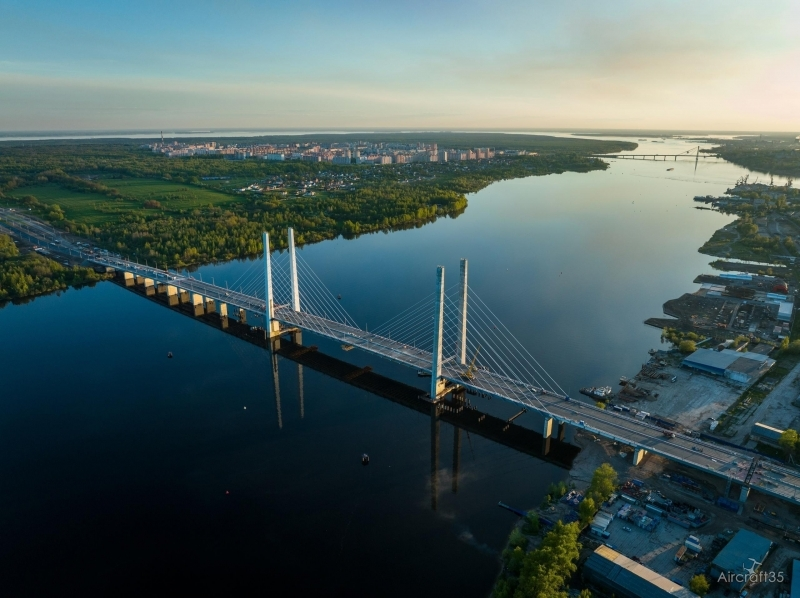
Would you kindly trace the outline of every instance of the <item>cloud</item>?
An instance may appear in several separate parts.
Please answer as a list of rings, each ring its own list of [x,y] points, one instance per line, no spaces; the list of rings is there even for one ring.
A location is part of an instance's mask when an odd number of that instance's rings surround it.
[[[797,34],[799,3],[777,1],[767,4],[680,1],[658,4],[622,0],[613,4],[507,2],[499,4],[418,2],[388,7],[374,3],[344,2],[338,5],[281,3],[268,9],[254,2],[236,2],[230,12],[213,2],[171,4],[153,18],[146,3],[123,7],[104,6],[94,12],[79,4],[45,8],[40,1],[9,7],[0,28],[0,130],[193,127],[498,128],[587,127],[800,130],[800,71],[794,66],[800,55],[800,39]]]

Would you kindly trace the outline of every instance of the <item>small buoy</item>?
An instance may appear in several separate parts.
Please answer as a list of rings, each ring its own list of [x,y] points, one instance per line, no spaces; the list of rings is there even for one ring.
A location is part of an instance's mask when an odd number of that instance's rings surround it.
[[[363,454],[362,457],[362,465],[368,465],[369,463],[369,457],[367,454]]]
[[[173,358],[173,354],[172,352],[168,352],[167,358],[168,357],[169,359]]]
[[[227,489],[225,492],[226,495],[229,495],[230,493]]]
[[[342,296],[340,293],[337,298],[339,300],[343,299],[342,298]]]
[[[244,410],[248,409],[246,408],[248,407],[244,406]]]

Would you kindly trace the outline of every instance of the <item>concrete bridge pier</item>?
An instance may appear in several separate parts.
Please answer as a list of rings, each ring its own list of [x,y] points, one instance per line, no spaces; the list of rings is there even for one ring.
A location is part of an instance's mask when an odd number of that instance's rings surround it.
[[[218,311],[220,318],[221,326],[223,330],[228,328],[228,308],[227,304],[223,303],[219,303],[218,307]]]
[[[134,286],[135,282],[135,277],[133,273],[129,272],[123,272],[123,276],[124,282],[126,287],[130,287]]]
[[[273,337],[269,339],[269,346],[270,350],[273,354],[277,354],[277,352],[281,346],[281,336],[276,336],[278,337]]]
[[[188,291],[184,290],[180,290],[178,294],[179,302],[182,304],[190,303],[190,295]]]
[[[557,435],[557,439],[560,441],[564,441],[565,438],[566,424],[565,422],[559,422],[558,425]]]
[[[647,455],[647,450],[640,448],[636,448],[633,455],[633,465],[638,466],[641,462],[643,458]]]
[[[549,453],[551,446],[551,437],[544,437],[542,441],[542,456],[547,456]]]
[[[216,311],[216,307],[215,302],[213,299],[206,297],[204,300],[205,313],[213,313]]]
[[[750,487],[743,485],[740,491],[739,502],[743,504],[746,503],[750,491]]]
[[[145,278],[143,283],[145,288],[145,292],[146,296],[154,296],[156,293],[154,280],[149,278]]]
[[[167,285],[166,291],[167,295],[168,304],[172,307],[177,306],[179,302],[179,290],[175,287],[171,285]]]
[[[544,438],[548,439],[552,436],[554,418],[550,417],[545,417],[543,424],[542,435]]]
[[[247,323],[246,309],[239,308],[241,309],[238,309],[238,319],[240,323],[245,324]]]
[[[195,293],[192,293],[191,299],[193,308],[193,313],[195,317],[203,316],[205,312],[204,309],[203,300],[203,296]]]

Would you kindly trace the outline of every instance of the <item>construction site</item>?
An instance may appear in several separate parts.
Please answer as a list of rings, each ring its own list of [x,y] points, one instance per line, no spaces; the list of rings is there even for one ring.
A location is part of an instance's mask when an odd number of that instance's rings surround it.
[[[789,334],[795,289],[784,280],[775,276],[757,275],[744,272],[725,272],[716,275],[702,274],[693,281],[702,286],[694,293],[687,293],[678,298],[667,301],[663,307],[664,313],[669,318],[650,318],[644,323],[660,328],[672,328],[685,332],[694,332],[710,338],[724,340],[741,334],[752,341],[757,340],[775,344]]]
[[[800,509],[776,498],[754,494],[745,504],[727,496],[735,494],[723,480],[690,470],[653,455],[648,456],[639,466],[632,466],[626,447],[580,432],[574,440],[583,448],[571,470],[571,479],[577,489],[585,487],[594,469],[604,462],[610,463],[619,474],[620,487],[601,508],[583,538],[582,571],[587,575],[597,549],[604,546],[646,569],[638,574],[651,579],[658,577],[666,584],[688,588],[690,578],[703,573],[713,582],[709,596],[728,596],[744,589],[733,584],[715,582],[719,574],[715,568],[731,557],[748,562],[747,550],[758,550],[757,544],[767,546],[766,555],[753,556],[761,562],[760,570],[784,573],[784,583],[763,581],[747,585],[748,596],[760,597],[777,596],[789,591],[789,577],[794,559],[800,559],[800,530],[796,525]],[[549,520],[575,521],[582,494],[580,490],[573,490],[555,504],[539,510],[540,517]]]

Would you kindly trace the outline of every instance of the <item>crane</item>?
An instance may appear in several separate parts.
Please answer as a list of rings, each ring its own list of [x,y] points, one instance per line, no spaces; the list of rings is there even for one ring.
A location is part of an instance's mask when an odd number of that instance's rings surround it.
[[[480,344],[476,350],[474,354],[470,364],[468,368],[462,375],[463,378],[467,380],[473,380],[474,374],[476,367],[476,360],[479,352],[481,348]]]

